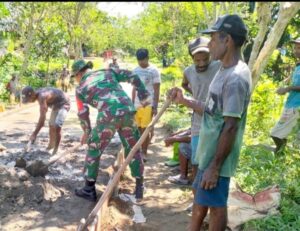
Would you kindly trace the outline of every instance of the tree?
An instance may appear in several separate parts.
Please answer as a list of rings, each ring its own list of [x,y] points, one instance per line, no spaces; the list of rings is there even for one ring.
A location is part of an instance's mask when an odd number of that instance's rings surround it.
[[[23,51],[24,55],[23,62],[20,72],[21,77],[27,69],[30,57],[30,51],[33,45],[32,41],[35,37],[40,23],[41,23],[45,16],[47,11],[49,11],[49,3],[27,2],[14,2],[10,4],[10,11],[12,16],[17,22],[19,29],[18,31],[24,44],[23,47],[24,47]]]
[[[66,3],[61,3],[57,5],[57,9],[59,10],[61,16],[67,25],[67,29],[69,36],[69,49],[68,53],[70,54],[74,54],[75,59],[82,58],[81,46],[82,42],[81,39],[81,35],[85,32],[83,27],[81,27],[81,25],[82,13],[87,3],[83,2],[64,2]]]
[[[300,2],[280,2],[279,12],[276,16],[277,19],[274,25],[267,35],[268,27],[270,27],[271,17],[270,10],[272,7],[272,2],[259,2],[257,9],[259,30],[254,41],[254,43],[249,62],[249,67],[252,73],[253,87],[257,84],[260,76],[263,72],[272,53],[276,47],[281,38],[283,34],[285,29],[292,18],[296,15],[300,8]],[[263,44],[263,40],[266,35],[267,39]]]

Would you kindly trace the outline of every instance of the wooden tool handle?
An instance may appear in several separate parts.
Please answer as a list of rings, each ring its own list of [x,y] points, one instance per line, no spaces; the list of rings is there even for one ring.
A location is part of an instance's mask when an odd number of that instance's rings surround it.
[[[54,163],[58,160],[62,158],[64,156],[73,152],[82,146],[82,145],[80,142],[79,144],[64,152],[58,155],[56,155],[51,158],[50,159],[47,165],[48,166],[52,165]]]
[[[169,106],[171,104],[171,100],[167,99],[164,104],[160,111],[158,113],[152,120],[151,122],[146,128],[142,135],[138,141],[131,150],[128,155],[122,166],[121,166],[104,192],[94,208],[86,220],[85,224],[80,224],[80,225],[77,229],[77,231],[81,231],[86,229],[88,225],[92,222],[104,203],[108,198],[108,197],[112,191],[119,179],[121,175],[124,171],[127,166],[146,138],[154,125]]]

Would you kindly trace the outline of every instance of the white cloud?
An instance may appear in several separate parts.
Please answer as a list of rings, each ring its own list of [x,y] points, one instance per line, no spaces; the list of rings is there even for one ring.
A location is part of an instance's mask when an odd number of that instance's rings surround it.
[[[144,9],[144,3],[142,2],[99,2],[97,6],[98,8],[99,9],[106,12],[111,16],[126,16],[130,18],[131,18],[142,12]]]

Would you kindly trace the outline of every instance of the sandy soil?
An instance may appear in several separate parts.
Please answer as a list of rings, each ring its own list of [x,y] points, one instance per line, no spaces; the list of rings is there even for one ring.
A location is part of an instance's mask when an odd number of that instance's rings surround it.
[[[51,166],[45,178],[31,176],[23,169],[14,167],[16,158],[23,156],[29,162],[38,159],[46,162],[52,156],[45,150],[48,140],[48,131],[47,122],[40,132],[36,143],[31,151],[24,156],[23,149],[38,119],[39,113],[37,103],[30,107],[8,116],[0,117],[0,141],[7,149],[0,152],[0,230],[14,230],[18,231],[29,230],[75,230],[81,218],[85,218],[96,204],[74,196],[74,188],[83,185],[82,169],[85,155],[85,148],[82,147]],[[192,197],[189,187],[174,185],[166,179],[171,175],[179,174],[176,168],[167,167],[163,164],[172,154],[172,148],[164,146],[163,139],[169,134],[159,123],[155,130],[155,135],[149,148],[148,160],[145,165],[145,183],[146,187],[145,198],[141,207],[143,213],[147,220],[141,224],[136,224],[131,220],[134,214],[131,203],[123,201],[117,197],[110,200],[108,211],[104,216],[103,231],[120,230],[126,231],[133,230],[156,230],[164,231],[185,230],[190,220],[190,214],[184,210],[190,204]],[[81,131],[77,118],[74,97],[71,93],[72,107],[68,115],[63,128],[63,136],[59,152],[60,153],[78,144]],[[121,147],[117,136],[101,158],[101,166],[97,183],[97,190],[100,195],[105,189],[106,185],[113,170],[111,166],[115,160],[116,153],[120,151]],[[128,167],[122,178],[119,187],[119,193],[133,193],[135,181],[131,178]],[[92,111],[92,122],[96,113]]]
[[[48,142],[48,128],[47,121],[40,132],[36,142],[33,146],[31,151],[25,154],[23,150],[34,127],[38,119],[39,111],[37,104],[33,104],[33,107],[27,107],[23,110],[21,109],[18,113],[10,114],[0,118],[0,143],[8,149],[0,152],[0,230],[75,230],[81,218],[86,218],[95,205],[95,203],[76,197],[74,193],[74,188],[84,185],[84,180],[82,172],[84,160],[86,152],[85,147],[81,147],[76,151],[67,155],[49,167],[50,172],[44,177],[33,177],[27,173],[24,169],[14,167],[16,159],[23,156],[29,165],[33,160],[41,160],[46,163],[52,155],[45,150]],[[97,184],[97,190],[100,197],[105,188],[112,173],[116,155],[122,148],[117,136],[102,156]],[[72,106],[64,125],[63,130],[63,137],[58,154],[63,152],[78,144],[81,133],[81,129],[77,119],[74,95],[71,94],[72,100]],[[95,118],[96,112],[92,111],[91,119]]]
[[[119,198],[111,200],[109,210],[111,218],[110,223],[104,230],[141,231],[164,231],[185,230],[191,218],[191,214],[184,210],[192,202],[192,193],[189,186],[181,186],[170,183],[167,178],[172,175],[178,174],[178,169],[175,167],[168,167],[163,163],[169,159],[172,154],[172,148],[164,146],[163,138],[167,137],[168,133],[162,126],[158,124],[155,130],[155,136],[153,139],[153,144],[150,145],[148,152],[148,160],[145,164],[145,187],[146,187],[144,199],[141,207],[143,214],[147,219],[145,223],[136,224],[132,220],[134,213],[132,209],[132,203],[128,202],[122,202]],[[130,178],[128,169],[120,183],[120,193],[132,192],[134,185],[134,181]],[[128,207],[124,210],[124,204]]]

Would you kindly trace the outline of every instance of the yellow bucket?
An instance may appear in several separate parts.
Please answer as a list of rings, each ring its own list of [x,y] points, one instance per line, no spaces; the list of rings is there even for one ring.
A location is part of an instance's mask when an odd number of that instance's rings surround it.
[[[0,104],[0,112],[4,112],[5,111],[5,107],[4,104]]]

